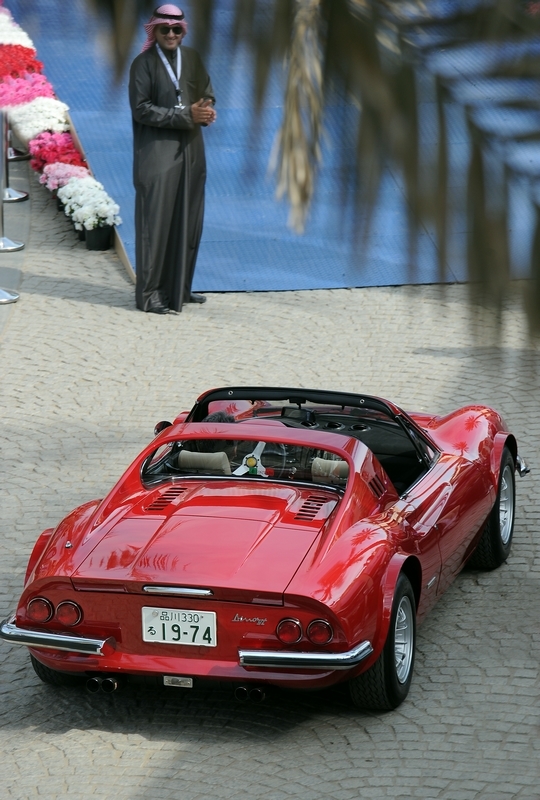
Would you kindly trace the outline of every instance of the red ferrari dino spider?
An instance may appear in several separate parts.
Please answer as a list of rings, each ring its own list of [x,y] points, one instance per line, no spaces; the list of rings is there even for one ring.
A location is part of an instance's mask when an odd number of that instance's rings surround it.
[[[232,387],[209,391],[172,423],[158,423],[155,437],[104,499],[86,503],[38,538],[28,564],[24,588],[15,614],[1,625],[0,634],[8,642],[28,645],[36,675],[54,685],[84,678],[90,691],[113,691],[123,678],[154,680],[169,686],[190,687],[203,678],[233,682],[238,697],[262,698],[265,685],[315,689],[346,680],[355,706],[381,710],[396,708],[408,694],[414,666],[416,627],[465,564],[491,571],[507,559],[512,541],[515,501],[515,474],[529,471],[501,417],[489,407],[471,405],[444,416],[404,412],[388,401],[364,395],[301,389]]]

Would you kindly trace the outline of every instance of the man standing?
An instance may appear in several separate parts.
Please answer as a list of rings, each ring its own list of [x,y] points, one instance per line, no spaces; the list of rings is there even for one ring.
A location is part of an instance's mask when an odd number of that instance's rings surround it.
[[[190,292],[203,225],[206,164],[201,125],[211,125],[217,117],[213,107],[215,99],[209,77],[197,52],[191,48],[180,46],[188,28],[182,10],[173,4],[158,6],[145,27],[148,37],[142,52],[133,62],[130,73],[129,94],[133,120],[134,148],[134,184],[136,192],[135,226],[136,230],[136,302],[139,310],[166,315],[170,309],[181,312],[182,304],[188,302],[204,303],[207,297]]]

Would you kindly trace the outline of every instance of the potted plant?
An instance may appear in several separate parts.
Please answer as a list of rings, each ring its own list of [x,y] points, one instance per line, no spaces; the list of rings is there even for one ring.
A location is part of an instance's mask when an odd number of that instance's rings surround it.
[[[113,227],[120,224],[119,207],[105,191],[103,185],[94,179],[89,177],[83,178],[71,178],[66,185],[58,190],[58,197],[63,204],[66,215],[70,217],[78,231],[85,230],[87,250],[105,250],[111,246]]]

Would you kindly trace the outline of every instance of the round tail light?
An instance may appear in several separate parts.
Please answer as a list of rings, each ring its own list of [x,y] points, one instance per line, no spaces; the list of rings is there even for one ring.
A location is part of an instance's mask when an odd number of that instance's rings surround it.
[[[52,604],[47,599],[38,597],[29,602],[26,609],[27,617],[34,622],[41,623],[47,622],[52,618],[54,611]]]
[[[82,618],[82,609],[75,603],[71,601],[64,601],[57,606],[56,613],[56,618],[63,626],[73,626],[79,623]]]
[[[293,644],[298,642],[302,636],[302,629],[300,624],[297,620],[291,619],[282,619],[276,629],[276,635],[281,642],[285,644]]]
[[[330,624],[324,620],[313,620],[309,625],[307,629],[307,635],[309,639],[313,644],[320,645],[328,644],[333,638],[333,630]]]

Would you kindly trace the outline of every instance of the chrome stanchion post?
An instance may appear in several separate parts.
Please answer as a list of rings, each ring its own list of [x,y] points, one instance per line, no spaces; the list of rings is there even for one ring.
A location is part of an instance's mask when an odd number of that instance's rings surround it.
[[[4,111],[3,118],[3,128],[2,132],[3,138],[3,147],[4,171],[5,178],[3,190],[3,202],[19,202],[28,200],[29,196],[29,192],[20,191],[13,189],[9,186],[9,160],[8,156],[9,150],[9,132],[8,115]]]
[[[6,152],[7,144],[5,132],[6,132],[5,123],[5,112],[0,111],[0,190],[2,197],[5,195],[6,185],[6,173],[5,169],[6,161]],[[24,248],[24,243],[13,241],[4,236],[4,217],[3,202],[0,202],[0,252],[11,252],[20,250]],[[18,298],[18,294],[15,300],[5,300],[2,302],[14,302]],[[3,291],[8,293],[8,290]]]
[[[31,154],[28,152],[23,152],[18,150],[13,147],[12,142],[12,132],[10,128],[8,131],[8,138],[7,155],[8,161],[15,161],[28,160],[31,158]]]
[[[0,305],[12,303],[17,302],[19,295],[16,291],[0,288]]]

